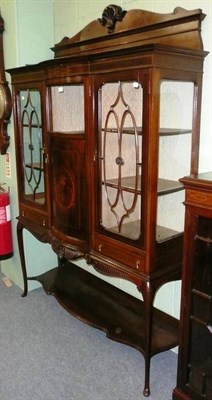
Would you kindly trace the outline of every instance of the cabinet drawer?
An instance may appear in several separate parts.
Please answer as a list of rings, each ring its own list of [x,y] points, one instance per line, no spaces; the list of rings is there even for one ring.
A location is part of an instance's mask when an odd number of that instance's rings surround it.
[[[141,251],[138,251],[130,246],[124,245],[124,250],[123,252],[123,248],[119,242],[114,241],[110,240],[110,242],[105,238],[100,236],[100,237],[96,236],[95,241],[95,250],[101,254],[113,259],[128,266],[132,268],[143,272],[145,271],[146,261],[145,252],[141,253]]]
[[[200,191],[193,189],[188,189],[186,192],[186,202],[197,204],[197,206],[204,205],[207,209],[207,207],[211,209],[212,207],[212,193],[208,192]]]
[[[21,206],[20,209],[20,216],[23,218],[41,226],[46,227],[48,226],[48,219],[46,215],[47,214],[44,214],[35,210],[33,210],[23,206]]]

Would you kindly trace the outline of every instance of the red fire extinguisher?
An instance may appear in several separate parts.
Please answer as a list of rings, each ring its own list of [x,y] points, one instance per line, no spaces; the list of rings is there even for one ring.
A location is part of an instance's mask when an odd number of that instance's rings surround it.
[[[0,186],[0,260],[4,260],[9,258],[13,256],[12,231],[11,226],[11,220],[10,203],[9,192],[4,189]]]

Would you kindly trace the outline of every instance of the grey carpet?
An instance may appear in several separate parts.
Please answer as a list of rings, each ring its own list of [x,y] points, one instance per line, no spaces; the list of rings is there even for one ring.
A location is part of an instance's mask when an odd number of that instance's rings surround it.
[[[0,286],[0,400],[143,400],[144,361],[142,355],[134,349],[107,339],[104,333],[80,322],[61,307],[52,296],[47,296],[41,288],[32,292],[25,298],[21,298],[21,290],[15,286],[6,289],[1,279]],[[153,357],[151,363],[151,394],[147,399],[152,400],[172,400],[172,391],[176,383],[177,355],[170,350]]]

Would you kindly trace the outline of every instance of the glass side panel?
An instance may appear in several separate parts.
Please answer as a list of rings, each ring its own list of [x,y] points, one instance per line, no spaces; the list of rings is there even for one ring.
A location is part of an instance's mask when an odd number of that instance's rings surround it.
[[[99,97],[101,106],[99,134],[99,152],[98,156],[100,161],[100,201],[99,224],[106,230],[128,238],[136,240],[140,237],[141,205],[141,184],[142,162],[142,140],[141,129],[142,125],[143,91],[141,85],[137,82],[113,82],[104,84],[99,91]]]
[[[21,124],[23,144],[23,156],[24,178],[24,195],[27,199],[41,204],[45,204],[44,166],[44,154],[42,130],[41,109],[41,101],[40,92],[35,89],[29,89],[27,90],[21,90],[19,96],[20,102]]]
[[[190,82],[162,81],[160,95],[160,117],[159,140],[158,191],[157,222],[156,241],[162,241],[168,239],[183,232],[184,228],[184,208],[183,204],[184,198],[184,193],[183,186],[179,183],[179,179],[190,174],[192,127],[193,99],[194,95],[194,85]]]
[[[51,130],[59,132],[68,133],[84,133],[85,122],[84,113],[84,86],[81,84],[77,85],[59,86],[55,86],[50,88],[51,94],[52,123]]]

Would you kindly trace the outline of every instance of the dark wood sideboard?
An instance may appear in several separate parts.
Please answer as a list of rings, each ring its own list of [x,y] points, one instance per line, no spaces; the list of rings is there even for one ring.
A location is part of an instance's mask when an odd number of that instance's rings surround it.
[[[101,17],[89,24],[72,38],[66,37],[53,47],[54,58],[37,64],[10,69],[13,91],[13,105],[15,130],[19,210],[17,232],[24,282],[24,297],[28,289],[28,279],[23,240],[23,229],[27,229],[41,242],[50,243],[59,258],[58,268],[38,278],[48,293],[54,293],[61,304],[80,318],[106,331],[111,338],[131,345],[140,350],[145,360],[144,396],[150,395],[149,375],[151,356],[178,345],[178,331],[179,321],[171,316],[154,308],[153,303],[158,289],[164,284],[181,278],[184,220],[184,187],[178,178],[198,172],[200,118],[203,63],[207,52],[203,50],[200,29],[205,16],[200,9],[188,11],[179,7],[169,14],[159,14],[143,10],[123,10],[117,6],[112,5],[105,8]],[[137,286],[143,300],[138,300],[88,274],[92,267],[102,274],[130,281]],[[75,267],[72,261],[81,258],[87,261],[87,272]]]

